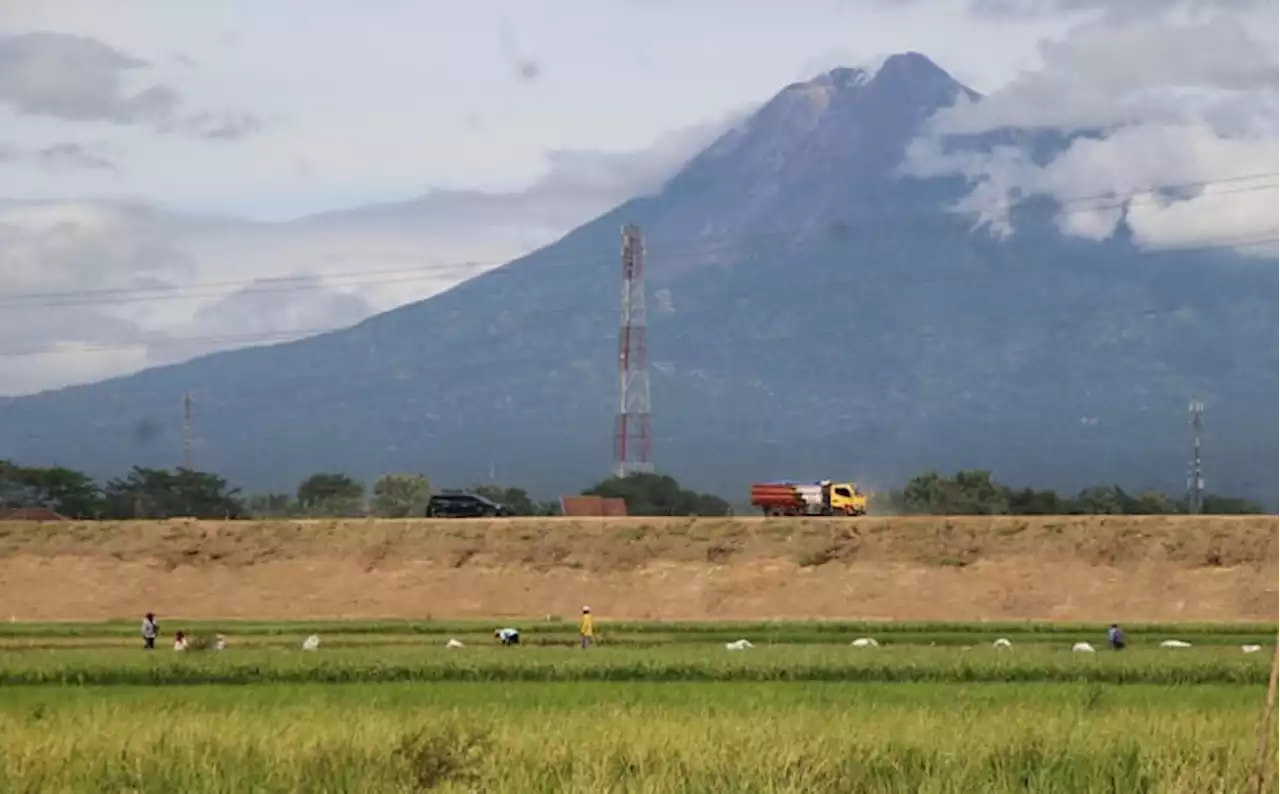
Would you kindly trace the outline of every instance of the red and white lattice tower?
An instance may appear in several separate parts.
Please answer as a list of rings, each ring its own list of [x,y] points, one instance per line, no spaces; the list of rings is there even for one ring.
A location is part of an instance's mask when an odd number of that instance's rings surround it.
[[[615,475],[621,478],[631,473],[653,472],[650,397],[643,274],[644,254],[643,238],[637,225],[623,226],[621,256],[623,280],[621,309],[622,313],[619,346],[619,408],[615,431]]]

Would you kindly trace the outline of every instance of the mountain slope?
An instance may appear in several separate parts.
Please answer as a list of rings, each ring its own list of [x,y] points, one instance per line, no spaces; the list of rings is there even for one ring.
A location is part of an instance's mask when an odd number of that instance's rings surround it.
[[[1210,487],[1273,500],[1276,474],[1277,271],[1222,250],[1149,253],[1120,238],[1098,243],[1060,236],[1049,204],[1021,208],[1017,234],[1000,242],[944,208],[966,193],[961,179],[906,179],[897,168],[925,118],[969,91],[924,57],[913,53],[891,57],[875,75],[843,68],[785,90],[695,158],[655,196],[632,200],[537,252],[429,299],[372,318],[352,329],[281,346],[225,353],[124,378],[0,403],[0,450],[30,462],[55,460],[99,472],[116,472],[133,463],[168,465],[177,459],[177,400],[185,389],[197,393],[201,438],[196,461],[252,488],[286,488],[316,469],[339,469],[368,477],[390,470],[425,470],[440,482],[460,483],[489,476],[549,493],[580,486],[608,472],[616,374],[619,226],[633,221],[644,228],[648,258],[655,453],[659,467],[695,485],[735,496],[754,478],[848,476],[886,484],[925,467],[989,466],[1005,480],[1071,488],[1098,481],[1179,489],[1186,469],[1186,402],[1193,394],[1208,403]]]

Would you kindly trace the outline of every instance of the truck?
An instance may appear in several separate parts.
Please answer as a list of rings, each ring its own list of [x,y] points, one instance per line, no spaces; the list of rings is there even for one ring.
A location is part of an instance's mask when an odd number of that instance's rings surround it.
[[[834,483],[828,480],[816,481],[777,481],[752,484],[751,489],[751,505],[761,509],[765,516],[831,516],[836,515],[861,516],[867,513],[868,497],[853,483]]]

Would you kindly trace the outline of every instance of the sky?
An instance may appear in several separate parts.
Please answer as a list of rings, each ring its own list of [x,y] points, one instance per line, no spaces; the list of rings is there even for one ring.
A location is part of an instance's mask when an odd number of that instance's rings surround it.
[[[1012,233],[999,208],[1009,196],[1037,192],[1062,199],[1112,190],[1130,192],[1173,183],[1213,182],[1176,202],[1155,201],[1129,208],[1137,237],[1152,245],[1247,238],[1276,227],[1275,191],[1220,179],[1277,171],[1277,12],[1274,0],[861,0],[535,0],[456,4],[386,0],[358,4],[333,0],[118,0],[6,0],[0,11],[0,394],[19,394],[107,377],[217,349],[274,341],[349,323],[440,290],[546,243],[632,196],[655,190],[692,156],[789,83],[807,80],[836,65],[872,67],[894,51],[919,50],[986,98],[939,114],[905,165],[917,174],[960,173],[973,180],[972,213],[995,234]],[[1108,135],[1044,165],[1013,149],[957,160],[940,145],[944,135],[1006,125],[1061,129],[1104,128]],[[1119,210],[1064,215],[1063,232],[1100,239],[1115,231]]]

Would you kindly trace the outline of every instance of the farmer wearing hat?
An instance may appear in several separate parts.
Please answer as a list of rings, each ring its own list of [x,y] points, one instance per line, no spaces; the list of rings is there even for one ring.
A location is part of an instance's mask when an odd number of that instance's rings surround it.
[[[589,605],[582,608],[582,616],[579,629],[582,649],[586,649],[593,641],[593,626],[591,612]]]

